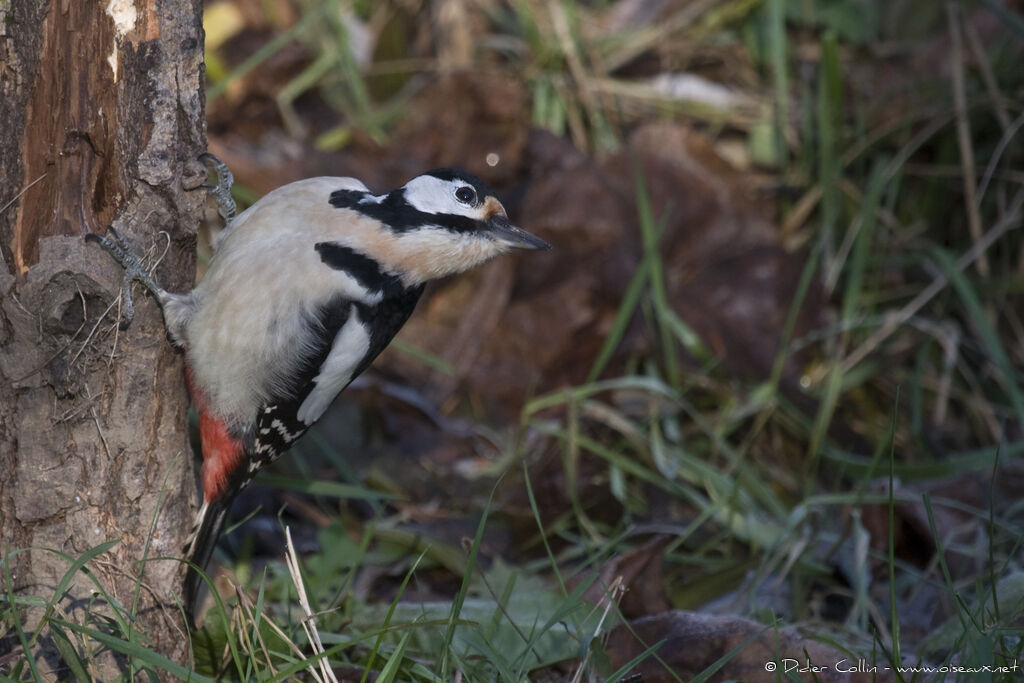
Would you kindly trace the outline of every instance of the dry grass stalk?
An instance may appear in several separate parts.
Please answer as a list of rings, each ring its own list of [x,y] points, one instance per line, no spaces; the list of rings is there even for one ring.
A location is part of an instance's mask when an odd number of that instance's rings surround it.
[[[913,317],[935,296],[945,288],[950,278],[944,273],[939,273],[931,283],[901,309],[887,315],[881,327],[843,360],[841,369],[844,374],[849,372],[901,326],[905,324]],[[955,263],[956,270],[962,270],[979,258],[992,244],[1008,231],[1018,225],[1021,219],[1021,210],[1024,205],[1024,189],[1016,195],[1012,204],[1002,218],[967,251]]]
[[[963,167],[963,178],[964,200],[971,237],[976,245],[982,238],[982,221],[977,197],[976,174],[970,127],[967,112],[965,85],[963,44],[958,8],[955,3],[947,1],[947,11],[950,30],[952,55],[951,60],[951,74],[955,107],[957,140]],[[986,253],[980,251],[977,261],[977,268],[980,275],[987,278],[991,271]]]
[[[298,595],[300,606],[304,615],[302,626],[310,642],[315,655],[321,655],[324,650],[315,622],[315,618],[311,609],[300,570],[297,556],[290,533],[290,529],[286,526],[286,565]],[[318,662],[321,676],[317,676],[313,666],[309,669],[312,675],[319,681],[330,681],[337,683],[337,679],[326,657],[322,657]]]

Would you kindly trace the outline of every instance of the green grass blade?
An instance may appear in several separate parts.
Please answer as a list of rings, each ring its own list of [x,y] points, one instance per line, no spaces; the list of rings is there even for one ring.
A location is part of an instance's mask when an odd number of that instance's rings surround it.
[[[522,411],[524,421],[529,419],[532,415],[545,409],[575,401],[579,402],[606,391],[624,391],[631,390],[648,393],[676,401],[679,393],[655,377],[633,375],[623,377],[598,381],[554,391],[548,394],[537,397],[527,402]]]
[[[671,387],[678,388],[680,384],[679,362],[676,354],[675,337],[670,326],[664,322],[666,315],[674,313],[668,302],[664,270],[660,250],[660,240],[668,214],[667,210],[661,221],[655,221],[651,204],[641,166],[638,161],[634,163],[634,188],[643,247],[651,299],[654,309],[666,376]]]
[[[837,358],[829,370],[825,380],[825,385],[819,403],[812,430],[809,437],[808,456],[804,479],[805,494],[809,493],[817,483],[818,466],[820,462],[822,451],[843,386],[843,372],[841,363]]]
[[[690,683],[704,683],[717,673],[723,666],[734,658],[746,647],[757,639],[769,629],[774,626],[769,625],[747,637],[745,640],[729,651],[692,679]]]
[[[896,593],[895,536],[895,433],[898,416],[899,392],[898,388],[892,415],[889,439],[890,443],[888,494],[888,539],[888,586],[890,605],[890,629],[892,640],[891,647],[894,664],[902,664],[900,633],[900,619],[898,611],[899,604]]]
[[[116,651],[138,660],[155,669],[161,669],[182,680],[187,680],[193,683],[212,683],[214,679],[203,676],[135,642],[130,642],[95,629],[59,619],[51,619],[62,628],[80,633]]]
[[[841,128],[843,107],[842,92],[843,87],[838,59],[838,44],[834,34],[828,32],[822,39],[822,52],[818,88],[817,116],[819,137],[818,142],[818,171],[821,188],[821,224],[820,233],[826,283],[834,283],[836,263],[836,233],[841,214],[842,195],[839,185],[841,169],[839,142],[839,132]]]
[[[793,301],[789,308],[785,322],[780,336],[769,382],[769,389],[771,394],[776,394],[789,353],[789,347],[797,321],[811,284],[817,271],[821,252],[820,245],[809,254],[793,296]]]
[[[71,561],[71,565],[62,577],[54,591],[53,597],[48,606],[43,621],[47,620],[53,613],[56,603],[60,601],[77,573],[84,568],[87,563],[104,553],[119,543],[119,540],[112,540],[100,544],[92,548],[73,560],[62,553],[57,553]],[[127,623],[123,624],[127,629]]]
[[[1007,26],[1013,29],[1019,36],[1024,37],[1024,21],[1019,13],[1013,11],[1007,7],[999,0],[981,0],[982,4],[994,14]]]
[[[401,665],[403,661],[403,654],[412,634],[412,631],[407,631],[402,637],[395,649],[391,654],[387,663],[380,673],[376,680],[380,683],[391,683],[396,680]]]
[[[936,557],[947,589],[957,606],[957,616],[960,621],[962,629],[961,638],[968,638],[972,630],[979,633],[983,632],[983,625],[976,623],[972,623],[969,610],[960,592],[957,588],[945,558],[945,544],[935,523],[934,514],[929,493],[923,493],[922,502],[925,509],[930,531],[935,545]],[[894,635],[894,651],[898,654],[899,650],[895,648],[895,633]]]
[[[53,641],[61,655],[61,659],[70,670],[75,679],[81,683],[88,683],[94,679],[89,675],[85,664],[80,657],[78,651],[65,632],[53,622],[51,621],[49,625]]]
[[[318,22],[322,21],[324,11],[330,8],[332,4],[324,2],[305,15],[291,27],[277,35],[245,60],[224,79],[206,89],[206,101],[208,105],[222,95],[233,82],[245,76],[265,61],[281,50],[286,45]]]
[[[787,38],[785,26],[785,0],[765,0],[765,5],[767,20],[767,45],[772,77],[773,94],[775,151],[780,168],[785,169],[788,158],[786,136],[788,126],[790,105],[789,94],[787,56]]]
[[[526,461],[524,458],[523,463],[523,476],[531,512],[537,525],[538,531],[552,570],[558,583],[562,595],[568,595],[566,585],[557,561],[548,540],[548,535],[544,528],[539,509],[530,478]]]
[[[592,383],[600,376],[623,338],[628,327],[637,309],[649,276],[649,268],[648,261],[644,260],[638,267],[624,293],[621,301],[612,327],[605,339],[600,350],[588,375],[587,383]]]
[[[886,176],[886,160],[878,160],[875,165],[857,218],[857,233],[853,245],[851,257],[846,269],[846,286],[843,293],[840,316],[842,320],[852,320],[865,299],[863,290],[866,271],[873,243],[882,193],[888,183]]]
[[[993,446],[951,455],[938,460],[893,464],[895,475],[906,481],[919,481],[962,474],[992,468],[996,458],[997,448]],[[862,478],[874,470],[874,458],[854,454],[830,448],[825,451],[825,459],[844,466],[847,476]],[[1017,457],[1024,454],[1024,440],[998,446],[1004,457]]]
[[[257,476],[257,481],[264,485],[284,490],[298,491],[308,494],[354,500],[370,500],[375,501],[400,499],[400,496],[384,492],[371,490],[361,486],[347,484],[331,481],[296,478],[281,475],[261,474]]]
[[[5,561],[3,562],[6,593],[14,630],[16,632],[28,665],[36,681],[43,680],[36,666],[28,638],[23,628],[16,603],[9,560],[11,553],[5,547]]]
[[[663,645],[665,641],[661,640],[648,647],[628,662],[623,665],[606,678],[606,683],[615,683],[619,681],[636,666],[656,653],[657,649]]]
[[[492,490],[481,516],[468,556],[462,582],[459,590],[453,599],[448,621],[443,640],[443,646],[440,656],[440,677],[446,681],[448,677],[448,665],[451,647],[455,631],[469,588],[471,579],[476,568],[477,559],[487,519],[497,487],[497,483]]]
[[[991,322],[976,290],[970,283],[964,273],[956,266],[956,262],[946,251],[936,248],[931,252],[948,277],[951,284],[965,306],[971,325],[980,337],[990,359],[998,371],[995,379],[1004,389],[1014,409],[1018,423],[1024,425],[1024,391],[1019,384],[1020,376],[1007,354],[1002,342]]]
[[[431,369],[438,371],[445,375],[450,376],[454,375],[455,371],[453,366],[449,361],[418,346],[410,343],[400,338],[396,338],[390,343],[389,347],[397,350],[415,359]]]
[[[383,643],[383,639],[391,622],[399,602],[412,577],[427,551],[423,550],[407,571],[385,616],[380,633],[369,655],[363,675],[359,683],[364,683],[368,680],[374,661],[378,654]],[[392,661],[401,661],[400,651],[405,647],[411,632],[407,632],[390,660],[380,674],[377,680],[382,680],[388,668],[392,666]]]

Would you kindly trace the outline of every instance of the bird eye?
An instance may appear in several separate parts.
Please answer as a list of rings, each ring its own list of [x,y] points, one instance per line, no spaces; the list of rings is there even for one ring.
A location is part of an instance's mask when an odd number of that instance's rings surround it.
[[[474,203],[476,199],[476,192],[471,186],[462,186],[455,190],[455,196],[458,201],[464,204],[470,205]]]

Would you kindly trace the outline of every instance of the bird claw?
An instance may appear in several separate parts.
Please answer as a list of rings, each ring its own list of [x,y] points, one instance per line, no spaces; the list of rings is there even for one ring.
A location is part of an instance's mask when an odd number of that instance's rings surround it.
[[[235,202],[230,193],[234,180],[233,175],[225,163],[212,154],[207,152],[198,156],[210,170],[216,173],[217,179],[215,185],[207,182],[202,185],[216,200],[219,214],[224,220],[226,224],[231,222],[236,215],[237,207]]]
[[[146,286],[160,301],[163,292],[144,265],[139,257],[134,254],[119,233],[111,226],[107,230],[109,237],[92,233],[86,235],[86,241],[96,243],[108,253],[125,270],[121,285],[122,305],[122,316],[118,326],[122,330],[128,329],[134,317],[134,303],[132,298],[131,287],[133,282],[137,281]]]

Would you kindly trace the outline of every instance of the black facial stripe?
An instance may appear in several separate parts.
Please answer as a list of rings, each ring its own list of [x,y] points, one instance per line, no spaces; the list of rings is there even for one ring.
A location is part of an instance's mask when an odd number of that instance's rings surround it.
[[[399,294],[386,298],[374,307],[359,303],[355,304],[361,318],[370,327],[370,345],[366,355],[353,374],[353,378],[364,371],[376,357],[388,344],[412,313],[426,285],[421,284],[404,290]]]
[[[482,231],[487,225],[482,221],[454,214],[438,214],[422,212],[411,206],[404,198],[404,189],[400,188],[388,194],[382,201],[361,203],[360,200],[366,196],[365,192],[346,190],[332,192],[329,202],[333,207],[353,210],[380,222],[395,232],[401,233],[427,226],[436,226],[455,232],[464,233]],[[478,188],[478,197],[489,196],[480,193]]]
[[[486,224],[482,221],[466,217],[453,214],[420,214],[427,217],[426,224],[431,225],[436,225],[445,229],[459,233],[482,232],[486,230]]]
[[[354,208],[357,203],[362,199],[367,196],[367,192],[355,190],[347,190],[343,189],[332,192],[329,198],[329,203],[336,208]]]
[[[363,286],[369,290],[383,292],[385,296],[391,296],[401,292],[404,288],[399,278],[395,275],[384,273],[376,261],[346,246],[331,242],[321,242],[315,244],[315,249],[320,256],[322,262],[333,269],[347,272]]]

